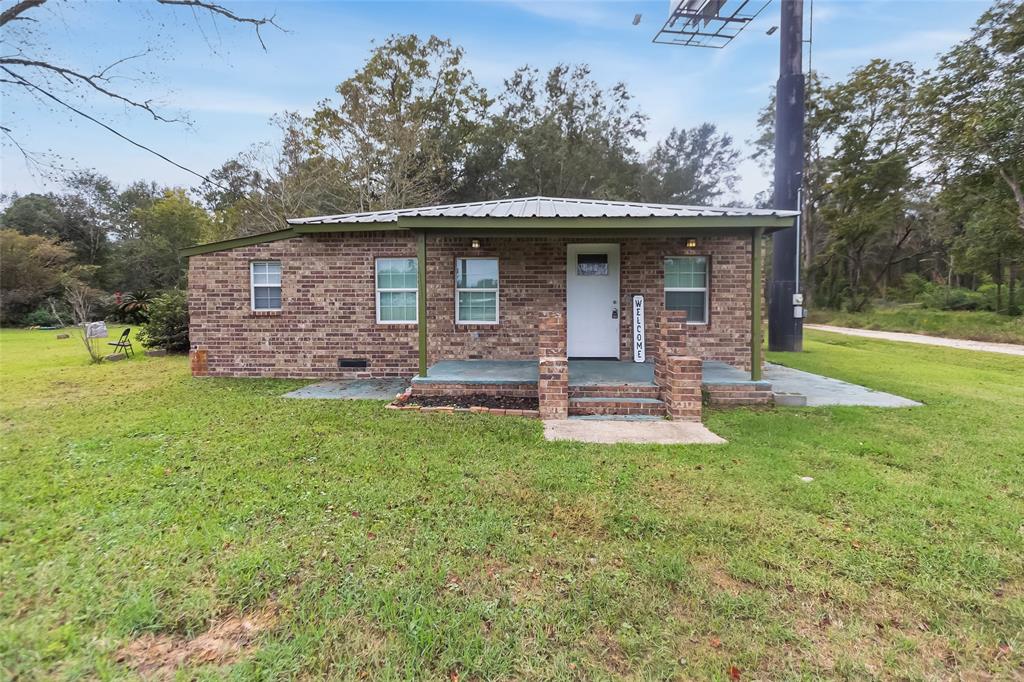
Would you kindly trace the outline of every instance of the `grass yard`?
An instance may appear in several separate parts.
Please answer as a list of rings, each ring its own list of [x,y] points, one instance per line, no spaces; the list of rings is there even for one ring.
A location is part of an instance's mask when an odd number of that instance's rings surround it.
[[[885,308],[877,308],[863,313],[854,313],[826,310],[813,310],[808,321],[814,323],[886,331],[917,333],[943,337],[1018,344],[1024,344],[1024,316],[1012,317],[985,311],[947,311],[908,306],[896,306]]]
[[[804,354],[770,359],[925,401],[923,408],[892,410],[857,408],[711,411],[705,423],[731,442],[725,446],[606,446],[544,442],[537,421],[479,415],[425,415],[387,411],[381,403],[282,400],[279,394],[303,382],[190,378],[184,357],[144,358],[90,367],[76,339],[57,341],[54,332],[0,331],[0,669],[4,678],[113,678],[176,671],[183,678],[563,679],[634,678],[1003,678],[1024,676],[1024,363],[1021,358],[809,333]]]

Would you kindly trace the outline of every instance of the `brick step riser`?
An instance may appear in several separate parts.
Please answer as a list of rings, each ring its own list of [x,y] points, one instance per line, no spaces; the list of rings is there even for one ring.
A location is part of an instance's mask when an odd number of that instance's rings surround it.
[[[642,398],[658,399],[660,389],[656,386],[569,386],[569,392],[570,398],[621,398],[625,399]]]
[[[664,404],[634,403],[625,401],[618,403],[584,404],[569,402],[569,416],[603,415],[607,416],[611,415],[626,416],[632,415],[643,416],[666,416]]]

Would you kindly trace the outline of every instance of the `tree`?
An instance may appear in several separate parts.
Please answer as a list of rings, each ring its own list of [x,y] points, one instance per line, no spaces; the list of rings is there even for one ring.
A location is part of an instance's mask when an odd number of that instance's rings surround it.
[[[478,151],[494,165],[490,169],[476,158],[476,174],[492,178],[492,185],[483,192],[491,196],[543,195],[614,199],[637,199],[639,195],[639,161],[635,144],[646,136],[646,117],[634,107],[626,84],[620,83],[603,90],[592,77],[589,66],[560,64],[549,71],[543,81],[536,69],[521,67],[505,83],[505,90],[498,101],[500,111],[492,120]]]
[[[1024,4],[1010,0],[998,0],[975,24],[971,36],[941,56],[938,67],[922,88],[921,99],[927,113],[930,131],[932,159],[939,172],[955,176],[991,173],[1010,190],[1016,206],[1016,225],[1024,233],[1024,115],[1021,108],[1024,101]]]
[[[59,239],[61,235],[61,228],[64,218],[55,196],[51,194],[44,195],[34,193],[21,196],[16,194],[11,197],[9,206],[0,215],[0,227],[16,230],[24,235],[39,235]]]
[[[833,86],[824,92],[824,131],[834,136],[835,148],[827,164],[827,195],[820,208],[822,221],[829,225],[829,241],[820,264],[830,283],[833,306],[841,295],[852,310],[862,309],[916,227],[910,200],[921,186],[912,171],[920,150],[916,126],[920,119],[915,99],[916,73],[911,63],[875,59],[854,71],[848,80]],[[872,262],[876,267],[870,280],[867,271]]]
[[[378,210],[436,203],[459,183],[462,160],[489,104],[486,94],[463,64],[463,50],[434,35],[423,41],[416,35],[392,36],[374,50],[362,69],[335,88],[341,99],[338,104],[322,101],[300,131],[306,138],[294,141],[309,151],[308,158],[344,175],[353,194],[349,200],[353,210]],[[295,168],[297,160],[290,160],[290,167]]]
[[[91,287],[80,277],[73,275],[66,275],[63,279],[65,297],[71,310],[73,319],[80,339],[89,354],[91,363],[96,364],[102,362],[102,340],[89,335],[89,325],[94,319],[94,311],[102,293]]]
[[[73,263],[74,253],[70,248],[55,239],[36,234],[26,235],[12,229],[0,229],[0,261],[4,265],[0,270],[0,318],[7,323],[16,322],[21,316],[37,307],[49,295],[59,290],[62,276]]]
[[[673,128],[667,137],[656,145],[644,165],[640,192],[643,200],[652,202],[697,205],[708,205],[717,201],[723,196],[734,191],[738,178],[736,167],[740,154],[733,146],[732,138],[727,134],[718,132],[715,124],[705,123],[689,130]]]
[[[121,254],[123,268],[135,276],[131,277],[123,275],[128,289],[164,289],[184,286],[187,260],[179,253],[182,249],[200,242],[203,234],[209,230],[210,219],[204,210],[189,200],[183,190],[165,190],[164,196],[147,208],[138,209],[135,214],[139,224],[139,237],[124,245]]]

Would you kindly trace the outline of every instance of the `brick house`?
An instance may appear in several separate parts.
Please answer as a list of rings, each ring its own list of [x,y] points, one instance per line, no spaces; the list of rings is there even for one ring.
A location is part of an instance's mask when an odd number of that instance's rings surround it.
[[[675,356],[702,362],[721,363],[750,373],[749,382],[760,380],[760,327],[762,292],[761,253],[764,234],[793,225],[796,212],[737,208],[712,208],[534,197],[529,198],[295,219],[283,230],[187,248],[191,354],[195,375],[288,378],[413,377],[418,391],[544,392],[545,361],[555,361],[556,380],[574,360],[610,374],[648,371],[651,385],[665,374],[657,364]],[[648,397],[672,407],[661,387]],[[642,321],[635,325],[634,305],[642,299]],[[591,396],[611,401],[623,391]],[[645,382],[621,380],[619,386]]]

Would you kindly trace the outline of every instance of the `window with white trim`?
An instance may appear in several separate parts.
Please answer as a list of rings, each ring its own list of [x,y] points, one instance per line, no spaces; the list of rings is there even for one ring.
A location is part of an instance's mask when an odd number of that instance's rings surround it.
[[[413,258],[377,258],[375,265],[377,322],[383,324],[418,323],[418,299],[417,295],[418,273],[417,259]]]
[[[695,324],[707,324],[708,298],[708,258],[704,256],[667,257],[664,262],[665,306],[667,310],[685,310],[687,314],[687,322]]]
[[[253,311],[281,311],[281,261],[252,261],[251,266],[251,303]]]
[[[458,258],[456,262],[456,323],[461,324],[497,324],[499,317],[498,262],[497,258]]]

